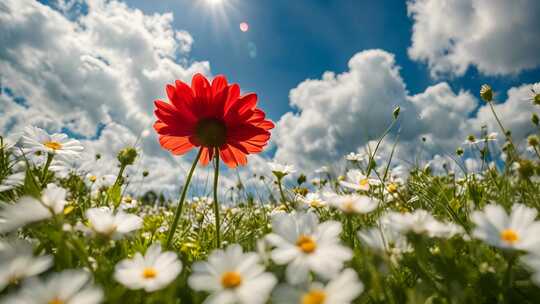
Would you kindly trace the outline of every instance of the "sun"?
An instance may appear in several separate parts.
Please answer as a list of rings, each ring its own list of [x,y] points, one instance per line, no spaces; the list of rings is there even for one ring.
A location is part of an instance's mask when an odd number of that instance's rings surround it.
[[[226,1],[224,0],[206,0],[207,3],[212,6],[219,5],[223,3],[224,2]]]

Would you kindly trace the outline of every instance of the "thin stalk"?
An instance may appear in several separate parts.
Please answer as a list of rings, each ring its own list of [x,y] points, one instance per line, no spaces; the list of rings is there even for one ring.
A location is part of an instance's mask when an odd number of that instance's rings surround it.
[[[46,179],[49,167],[54,157],[54,154],[52,153],[48,153],[46,163],[43,169],[42,176],[41,181],[42,179],[42,186],[45,186],[46,184]]]
[[[513,274],[513,267],[516,259],[516,255],[512,254],[508,259],[507,257],[507,268],[504,279],[505,297],[505,303],[511,303],[511,290],[512,288],[514,275]]]
[[[191,168],[189,172],[181,194],[172,225],[170,227],[169,232],[166,243],[166,248],[169,249],[172,239],[177,227],[179,219],[181,215],[183,206],[189,185],[194,171],[202,153],[203,148],[201,147],[197,155],[194,160]]]
[[[121,165],[119,172],[115,181],[114,186],[120,185],[122,178],[124,170],[125,172],[126,165]]]
[[[278,178],[278,187],[280,194],[282,203],[283,203],[287,210],[288,211],[290,211],[290,208],[285,196],[282,185],[282,178]]]
[[[218,188],[219,166],[219,152],[218,148],[215,148],[215,163],[214,182],[213,191],[214,197],[213,202],[215,219],[216,233],[216,247],[218,250],[221,246],[220,233],[220,219],[219,215],[218,196]]]

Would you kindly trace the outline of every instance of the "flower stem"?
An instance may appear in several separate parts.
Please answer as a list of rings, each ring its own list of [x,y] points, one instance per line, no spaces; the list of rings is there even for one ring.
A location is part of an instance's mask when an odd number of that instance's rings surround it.
[[[189,172],[181,194],[177,208],[175,214],[173,222],[169,229],[169,232],[166,243],[166,248],[169,249],[172,239],[177,227],[180,216],[181,216],[183,205],[191,179],[197,164],[199,160],[203,150],[202,146],[194,160],[191,168]]]
[[[286,207],[287,211],[291,211],[288,203],[285,196],[282,186],[282,178],[278,178],[277,182],[279,191],[280,192],[281,200],[284,206]]]
[[[505,303],[512,303],[511,298],[511,291],[513,283],[513,267],[516,259],[516,255],[515,254],[511,254],[507,259],[507,268],[504,279],[505,297],[504,295],[505,301]]]
[[[48,153],[46,163],[43,169],[42,176],[42,186],[44,187],[46,184],[46,179],[48,172],[49,167],[53,159],[54,155],[53,153]]]
[[[219,151],[217,147],[215,150],[215,166],[214,179],[213,194],[214,196],[213,201],[214,213],[215,217],[216,237],[216,247],[218,250],[221,246],[220,233],[220,219],[219,215],[218,196],[218,192],[217,194],[218,188],[219,166]]]
[[[492,102],[487,103],[489,104],[491,111],[499,127],[503,133],[503,134],[510,144],[513,152],[514,152],[513,149],[515,149],[515,147],[512,140],[510,135],[507,132],[495,111],[494,107],[492,103]]]

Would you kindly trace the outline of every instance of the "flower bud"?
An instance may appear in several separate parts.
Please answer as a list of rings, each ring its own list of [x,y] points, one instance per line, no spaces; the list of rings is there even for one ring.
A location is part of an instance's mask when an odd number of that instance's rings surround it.
[[[137,156],[137,152],[135,148],[131,147],[127,147],[119,151],[117,158],[118,160],[122,166],[132,165],[134,162]]]
[[[533,147],[537,147],[539,145],[540,141],[539,137],[536,135],[530,135],[528,138],[528,142],[529,146]]]
[[[533,113],[531,119],[532,123],[537,126],[538,126],[540,121],[539,116],[535,113]]]

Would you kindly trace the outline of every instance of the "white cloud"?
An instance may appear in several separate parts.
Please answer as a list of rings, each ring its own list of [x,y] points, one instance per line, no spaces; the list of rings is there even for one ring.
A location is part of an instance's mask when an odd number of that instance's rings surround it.
[[[403,162],[412,162],[417,155],[427,160],[436,154],[451,154],[464,140],[469,133],[479,133],[482,126],[487,124],[489,132],[499,130],[486,104],[482,105],[475,117],[475,111],[480,104],[477,98],[467,91],[454,92],[447,83],[443,82],[429,87],[423,92],[415,95],[409,95],[394,59],[393,55],[381,50],[368,50],[354,55],[349,62],[349,70],[337,75],[331,72],[324,73],[321,79],[304,81],[290,92],[290,103],[299,111],[286,113],[277,124],[274,141],[277,148],[275,157],[278,161],[292,163],[305,170],[312,170],[318,167],[332,163],[352,151],[363,151],[369,142],[373,150],[374,144],[373,139],[377,139],[392,120],[392,111],[397,104],[402,108],[399,125],[390,134],[382,150],[382,155],[388,155],[399,130],[399,142],[395,157]],[[509,99],[504,103],[495,106],[509,129],[513,130],[517,139],[522,138],[531,132],[530,117],[533,106],[524,100],[528,93],[527,86],[510,89],[508,93]]]
[[[78,16],[72,21],[60,13],[36,1],[24,0],[7,0],[0,5],[0,26],[2,30],[0,37],[0,69],[5,86],[9,87],[18,95],[25,96],[30,106],[47,115],[58,117],[75,131],[85,135],[94,134],[97,124],[112,119],[128,126],[136,132],[151,127],[153,100],[164,95],[164,84],[173,79],[188,80],[194,72],[209,73],[209,64],[205,62],[189,62],[185,55],[190,49],[193,39],[187,32],[174,30],[171,25],[173,17],[171,13],[146,15],[139,10],[128,8],[125,4],[115,1],[87,0],[88,12]]]
[[[540,49],[540,19],[538,15],[540,8],[540,1],[534,0],[520,0],[516,1],[498,0],[411,0],[407,4],[409,14],[413,20],[412,44],[408,51],[411,59],[427,62],[429,66],[433,76],[450,73],[456,75],[463,75],[469,66],[474,66],[482,73],[489,75],[496,75],[517,74],[523,70],[538,67],[540,63],[538,53]]]

